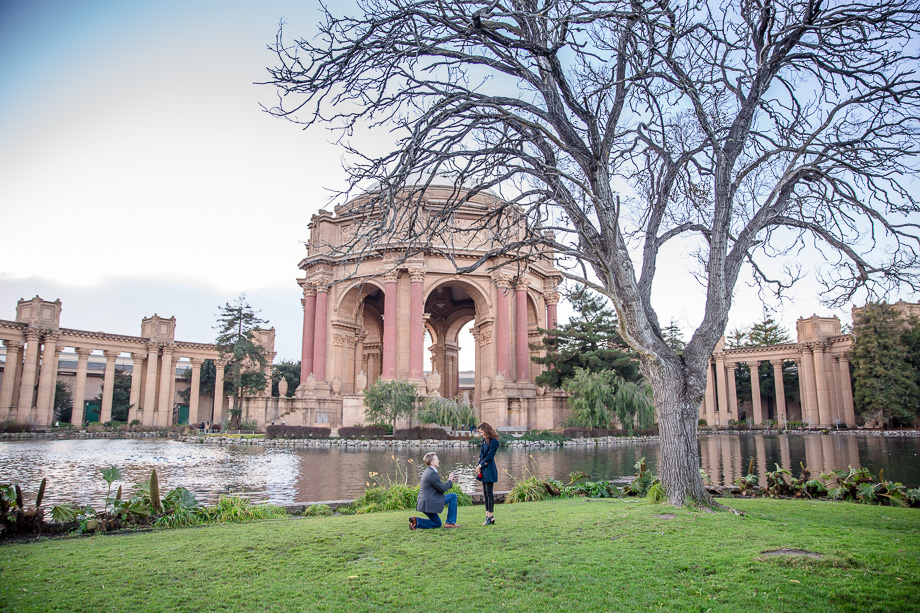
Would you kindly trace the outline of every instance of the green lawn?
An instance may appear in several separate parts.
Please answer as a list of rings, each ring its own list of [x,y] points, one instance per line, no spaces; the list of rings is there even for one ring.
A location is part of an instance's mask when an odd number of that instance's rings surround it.
[[[920,514],[918,510],[839,503],[734,499],[728,502],[747,513],[744,519],[729,513],[706,513],[638,502],[571,500],[497,506],[495,527],[481,527],[482,507],[460,508],[460,529],[409,532],[406,512],[278,520],[141,533],[48,540],[36,543],[0,546],[0,611],[479,611],[495,609],[522,611],[569,610],[660,611],[920,611]],[[824,558],[762,556],[764,551],[786,547],[822,553]],[[674,512],[673,520],[655,516]]]

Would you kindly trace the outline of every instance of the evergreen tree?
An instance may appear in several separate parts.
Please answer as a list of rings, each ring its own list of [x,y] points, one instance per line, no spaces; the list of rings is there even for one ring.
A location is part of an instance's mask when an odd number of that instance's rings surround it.
[[[683,338],[683,332],[677,324],[675,320],[672,318],[669,325],[662,330],[662,336],[667,345],[678,353],[682,353],[686,347],[686,343]]]
[[[775,322],[770,315],[765,315],[763,321],[754,324],[746,329],[737,327],[733,333],[737,340],[737,344],[726,343],[730,348],[768,346],[794,342],[790,332]],[[764,419],[772,413],[775,417],[776,399],[774,369],[768,361],[763,361],[758,368],[761,401],[764,408]],[[737,364],[736,369],[736,396],[739,406],[752,398],[750,369],[744,364]],[[782,368],[784,393],[787,405],[794,399],[798,386],[798,370],[794,362],[786,362]]]
[[[747,338],[747,331],[744,329],[736,327],[725,336],[725,347],[731,349],[747,346],[748,339]]]
[[[54,419],[68,423],[72,420],[73,396],[70,386],[66,383],[61,381],[56,381],[53,404],[54,414]]]
[[[638,360],[619,335],[616,315],[605,298],[579,286],[574,291],[566,293],[566,298],[572,303],[575,313],[568,323],[554,330],[541,330],[545,335],[542,348],[546,350],[545,357],[533,357],[534,362],[550,367],[536,378],[536,383],[553,389],[562,387],[565,380],[574,376],[577,367],[593,372],[612,370],[625,381],[637,382],[642,379],[638,366]]]
[[[855,407],[868,423],[876,422],[885,425],[913,422],[920,394],[916,373],[908,358],[908,344],[912,342],[911,332],[905,332],[904,322],[892,306],[884,303],[869,303],[854,317],[854,341],[850,351],[850,361],[853,366]]]
[[[292,398],[300,382],[300,377],[301,361],[291,362],[293,361],[283,361],[272,366],[272,396],[279,396],[279,383],[282,377],[286,380],[288,386],[286,396]]]
[[[766,314],[763,321],[752,325],[746,336],[747,342],[744,346],[766,346],[793,343],[794,341],[789,331],[775,322],[771,316]]]
[[[266,383],[264,371],[269,365],[270,358],[264,348],[255,341],[254,329],[268,322],[259,317],[246,300],[245,294],[241,294],[234,304],[227,303],[219,310],[216,328],[218,332],[216,343],[222,359],[226,360],[225,373],[225,390],[229,389],[229,396],[236,399],[230,409],[231,427],[236,428],[240,422],[242,410],[242,396],[264,390]]]
[[[120,368],[116,368],[114,375],[112,408],[111,419],[114,421],[127,422],[130,408],[130,392],[132,380],[132,375]],[[98,404],[102,407],[103,395],[101,391],[97,396],[90,401]]]

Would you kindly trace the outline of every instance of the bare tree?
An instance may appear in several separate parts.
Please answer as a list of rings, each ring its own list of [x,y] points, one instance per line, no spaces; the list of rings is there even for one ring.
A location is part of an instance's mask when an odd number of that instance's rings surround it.
[[[368,192],[352,204],[354,215],[369,221],[342,249],[355,257],[390,245],[406,255],[430,248],[456,254],[464,235],[452,221],[452,212],[484,189],[502,194],[504,204],[483,215],[480,224],[497,238],[487,256],[474,261],[456,260],[459,271],[531,257],[536,247],[551,248],[568,267],[567,275],[606,294],[615,305],[624,338],[641,356],[641,368],[653,387],[661,434],[661,478],[671,504],[712,504],[700,478],[696,428],[709,357],[726,326],[736,281],[747,266],[763,288],[781,292],[801,276],[794,257],[808,251],[825,257],[826,301],[844,303],[860,290],[881,294],[899,283],[918,288],[918,205],[908,186],[918,155],[917,4],[913,1],[746,0],[735,2],[544,0],[363,0],[357,17],[338,17],[326,12],[319,39],[286,42],[280,31],[273,49],[279,61],[268,82],[278,87],[279,101],[269,112],[309,126],[324,125],[342,130],[342,143],[357,161],[348,167],[353,193]],[[706,298],[704,315],[681,356],[668,346],[651,299],[663,247],[675,242],[695,255]],[[396,142],[388,155],[364,156],[346,141],[357,129],[393,130]],[[456,195],[435,209],[422,206],[426,176],[452,176]],[[416,199],[419,207],[394,206],[397,197]],[[512,234],[513,224],[524,220],[533,231]]]

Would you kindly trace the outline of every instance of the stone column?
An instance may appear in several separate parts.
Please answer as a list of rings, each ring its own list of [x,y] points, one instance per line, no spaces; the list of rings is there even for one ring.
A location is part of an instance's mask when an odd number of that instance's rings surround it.
[[[708,363],[707,368],[706,389],[704,399],[704,404],[706,413],[705,418],[708,426],[716,426],[717,412],[716,395],[714,382],[713,363]]]
[[[410,283],[410,328],[409,332],[410,348],[409,360],[410,364],[409,378],[414,379],[421,379],[423,375],[424,353],[424,286],[425,268],[410,268],[409,271]]]
[[[71,422],[74,426],[78,428],[82,427],[85,416],[85,392],[88,363],[88,359],[93,349],[76,347],[75,349],[78,359],[75,384],[73,396],[73,404]]]
[[[313,370],[314,338],[315,334],[316,312],[316,290],[311,284],[305,283],[303,287],[303,300],[304,312],[303,327],[302,350],[302,362],[300,380],[301,385],[306,381],[308,376]]]
[[[103,396],[100,414],[100,422],[104,424],[112,419],[112,408],[114,387],[115,365],[116,360],[120,353],[119,351],[109,350],[103,352],[106,359],[103,384]]]
[[[728,389],[727,391],[729,411],[729,418],[737,420],[740,419],[737,395],[736,372],[736,366],[733,362],[732,364],[726,364],[727,384]]]
[[[557,307],[560,297],[558,293],[554,292],[547,295],[545,298],[547,306],[547,329],[557,329]]]
[[[39,354],[39,348],[41,336],[41,331],[37,329],[27,329],[26,334],[26,345],[25,356],[22,373],[18,407],[20,420],[25,422],[29,419],[34,400],[35,384]]]
[[[215,362],[216,371],[215,380],[214,403],[212,415],[212,423],[221,423],[223,419],[223,394],[224,372],[227,361],[222,359],[217,359]]]
[[[747,364],[750,370],[753,411],[753,421],[755,425],[759,425],[763,423],[763,418],[762,403],[759,376],[759,369],[760,361],[749,361]]]
[[[367,336],[367,332],[362,330],[356,333],[355,340],[355,348],[354,352],[355,356],[354,373],[353,381],[355,381],[355,386],[353,393],[358,394],[364,390],[358,388],[357,384],[359,375],[363,371],[365,374],[366,380],[369,381],[370,377],[369,367],[365,367],[364,362],[364,342]]]
[[[174,407],[176,403],[175,399],[176,379],[176,368],[179,360],[179,356],[174,355],[171,364],[169,384],[169,414],[174,416]],[[175,421],[171,416],[170,423],[178,423],[178,414],[175,414]]]
[[[727,422],[719,425],[728,425],[727,420],[731,418],[731,414],[729,410],[728,397],[727,376],[724,355],[716,356],[715,366],[717,395],[718,401],[717,410],[719,411],[718,418],[719,422],[723,417]]]
[[[21,362],[21,350],[24,344],[20,341],[4,340],[3,343],[6,349],[6,361],[4,365],[4,373],[0,390],[0,419],[7,419],[12,407],[13,393],[15,386],[15,382],[20,374],[19,370],[19,366]]]
[[[801,366],[799,370],[800,384],[800,390],[804,392],[802,397],[803,411],[803,420],[811,427],[817,426],[820,422],[818,411],[816,393],[814,358],[811,347],[807,346],[801,349]]]
[[[145,358],[144,354],[137,352],[131,352],[132,362],[132,375],[129,403],[129,408],[128,423],[138,419],[138,415],[140,403],[142,378],[143,378],[143,362]]]
[[[495,279],[496,289],[495,316],[496,374],[501,373],[510,379],[510,341],[509,308],[510,281],[505,275],[499,275]]]
[[[39,379],[38,395],[36,405],[35,420],[40,425],[48,425],[52,424],[53,400],[55,387],[56,365],[59,352],[56,346],[58,338],[58,333],[48,332],[44,334],[44,341]]]
[[[818,417],[820,426],[829,426],[833,423],[828,395],[827,368],[826,368],[824,347],[821,345],[815,345],[813,351],[814,355],[815,393],[816,391],[817,409]]]
[[[776,413],[777,421],[779,426],[785,426],[787,422],[783,374],[783,368],[784,360],[779,359],[769,361],[773,367],[776,402]]]
[[[172,356],[174,348],[173,344],[163,344],[160,368],[160,379],[158,395],[158,400],[153,425],[167,425],[171,424],[172,404],[169,394],[171,387],[171,379],[175,379],[174,369],[170,375],[170,369],[172,366]]]
[[[839,376],[842,395],[842,418],[846,425],[851,428],[856,427],[856,422],[852,392],[848,357],[845,353],[839,356]]]
[[[144,393],[143,412],[143,416],[142,421],[143,425],[153,425],[154,414],[156,411],[157,389],[158,355],[160,345],[154,341],[147,344],[148,350],[146,373],[146,381]]]
[[[384,275],[385,285],[383,324],[383,349],[381,377],[385,379],[396,379],[397,327],[397,284],[399,271],[392,271]]]
[[[316,285],[316,312],[315,317],[313,371],[315,377],[317,381],[326,381],[326,375],[327,323],[328,295],[329,284],[322,282]]]
[[[515,286],[515,338],[516,360],[516,381],[521,382],[530,381],[530,353],[528,337],[527,294],[528,282],[520,278]]]
[[[201,366],[204,360],[200,358],[190,358],[191,370],[190,394],[189,399],[189,423],[192,424],[200,423],[202,421],[199,417],[200,373]]]

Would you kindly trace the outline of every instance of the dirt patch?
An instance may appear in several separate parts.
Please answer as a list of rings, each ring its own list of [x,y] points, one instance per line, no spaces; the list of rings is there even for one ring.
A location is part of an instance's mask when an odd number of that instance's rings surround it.
[[[779,549],[765,551],[760,554],[763,556],[793,556],[806,557],[816,559],[824,559],[824,554],[806,550],[785,548],[781,548]]]
[[[656,514],[653,516],[661,519],[668,520],[676,519],[676,514],[670,513],[665,513],[663,514]]]

